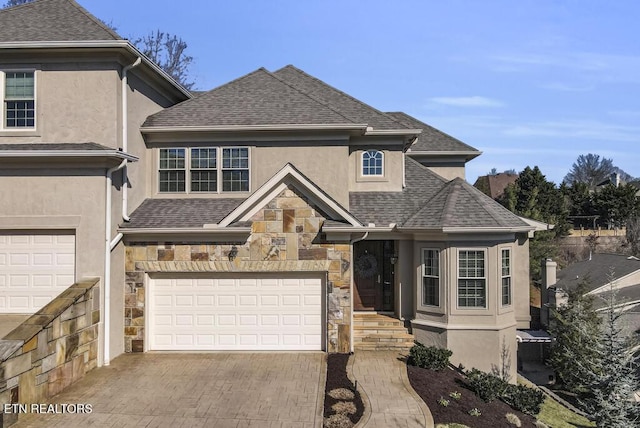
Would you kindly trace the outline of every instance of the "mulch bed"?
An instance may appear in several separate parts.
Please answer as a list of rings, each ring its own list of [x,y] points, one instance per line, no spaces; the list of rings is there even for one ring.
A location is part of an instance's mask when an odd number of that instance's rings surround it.
[[[408,375],[411,385],[429,408],[436,424],[441,423],[457,423],[466,425],[470,427],[494,427],[515,428],[507,422],[505,415],[511,413],[517,415],[522,423],[522,427],[535,428],[535,418],[513,409],[505,403],[497,399],[489,403],[484,402],[469,389],[465,380],[459,373],[451,369],[446,369],[442,371],[435,371],[407,365]],[[468,413],[473,408],[480,410],[482,416],[473,416]],[[462,397],[456,400],[448,395],[452,392],[459,392]],[[447,407],[437,402],[442,397],[450,402]]]
[[[332,410],[332,406],[342,400],[332,398],[329,394],[330,391],[341,388],[347,389],[353,392],[355,397],[352,401],[355,405],[356,409],[356,413],[349,415],[350,420],[355,424],[359,421],[363,414],[364,410],[364,406],[360,396],[354,385],[347,377],[347,366],[350,354],[328,354],[327,363],[327,373],[325,390],[324,411],[324,417],[326,418],[336,413]]]

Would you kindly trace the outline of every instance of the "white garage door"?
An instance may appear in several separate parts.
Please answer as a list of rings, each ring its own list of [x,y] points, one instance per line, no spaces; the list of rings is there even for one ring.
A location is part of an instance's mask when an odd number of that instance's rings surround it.
[[[75,276],[75,235],[27,234],[0,234],[0,313],[16,313],[27,314],[34,313],[48,303],[55,297],[73,284]]]
[[[149,289],[150,316],[149,329],[149,349],[154,350],[321,350],[323,345],[322,336],[322,280],[318,278],[180,278],[156,277],[150,280]]]

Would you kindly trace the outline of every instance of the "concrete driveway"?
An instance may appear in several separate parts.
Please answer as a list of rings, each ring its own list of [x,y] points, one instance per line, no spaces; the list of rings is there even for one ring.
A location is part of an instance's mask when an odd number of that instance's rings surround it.
[[[51,403],[66,404],[92,404],[91,414],[71,414],[23,415],[15,427],[136,427],[280,427],[313,428],[322,426],[322,411],[326,365],[324,353],[236,353],[162,354],[149,353],[145,354],[125,354],[112,361],[110,366],[96,369],[54,399]]]

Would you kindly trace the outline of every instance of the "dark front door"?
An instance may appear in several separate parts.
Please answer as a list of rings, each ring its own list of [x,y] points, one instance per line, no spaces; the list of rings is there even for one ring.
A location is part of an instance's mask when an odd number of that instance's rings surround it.
[[[393,254],[393,241],[362,241],[354,244],[354,268],[353,266],[355,288],[354,297],[354,311],[384,311],[393,309],[392,295],[393,291],[393,273],[390,261]]]

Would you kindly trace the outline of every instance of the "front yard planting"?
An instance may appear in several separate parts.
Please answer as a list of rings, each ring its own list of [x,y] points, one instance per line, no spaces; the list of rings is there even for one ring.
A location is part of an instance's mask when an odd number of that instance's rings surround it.
[[[364,406],[360,396],[354,385],[348,378],[346,370],[350,355],[348,354],[329,354],[327,358],[327,376],[325,389],[324,412],[324,428],[349,428],[355,425],[360,419],[364,411]]]

